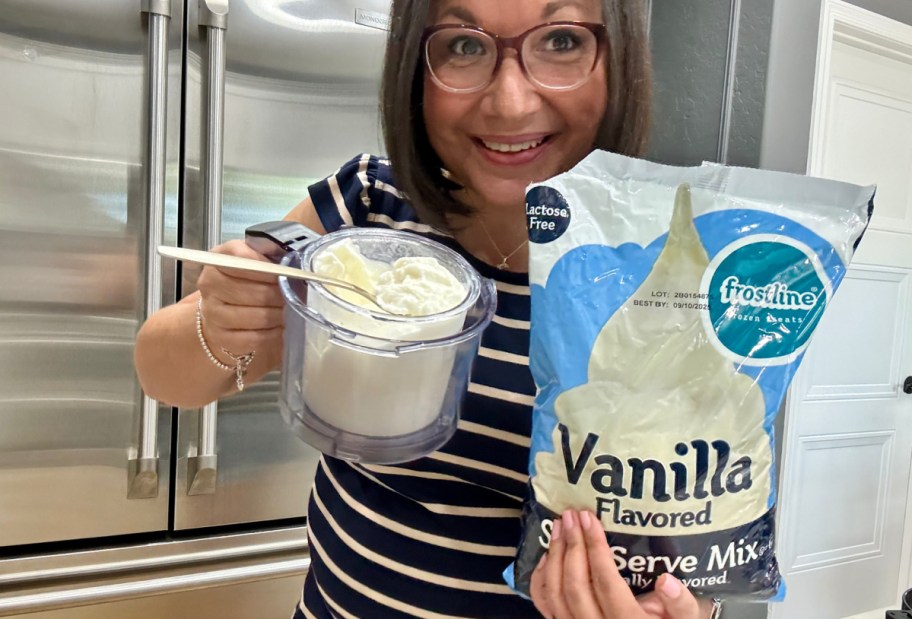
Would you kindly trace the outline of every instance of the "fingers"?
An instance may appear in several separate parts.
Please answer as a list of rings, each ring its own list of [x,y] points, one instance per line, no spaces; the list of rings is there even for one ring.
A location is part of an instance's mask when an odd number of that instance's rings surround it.
[[[255,331],[205,331],[205,336],[210,347],[219,359],[227,363],[225,356],[219,352],[222,348],[236,356],[256,351],[258,358],[272,351],[282,351],[284,330],[280,327],[271,330]]]
[[[544,589],[546,604],[551,613],[551,617],[555,619],[572,619],[572,615],[563,596],[563,573],[564,557],[566,545],[564,539],[563,532],[564,524],[562,519],[555,519],[553,525],[548,553],[549,557],[543,569],[544,575]]]
[[[240,305],[254,307],[282,307],[282,296],[278,286],[278,279],[273,275],[242,270],[206,266],[201,272],[196,284],[207,306],[212,305],[210,299],[215,298],[228,305]],[[266,262],[266,258],[249,247],[242,241],[230,241],[210,250],[216,253],[224,254]],[[222,323],[223,328],[229,326]],[[241,328],[238,324],[235,328]]]
[[[201,311],[204,335],[216,354],[221,347],[235,354],[257,351],[262,355],[270,351],[281,350],[284,319],[284,302],[275,277],[234,269],[207,267],[202,270],[197,283],[202,301]],[[264,261],[267,259],[240,241],[232,241],[212,249],[216,252]]]
[[[642,610],[646,613],[648,617],[660,618],[664,616],[665,611],[663,603],[656,592],[654,590],[647,593],[637,596],[637,602]]]
[[[554,521],[549,551],[533,572],[530,591],[537,610],[545,617],[551,619],[606,619],[624,618],[701,619],[709,614],[706,601],[698,601],[680,581],[669,574],[659,577],[654,591],[638,600],[620,573],[600,522],[593,513],[567,510],[560,519]]]
[[[594,593],[590,575],[590,561],[596,558],[590,555],[585,535],[588,529],[595,527],[602,529],[589,512],[576,512],[569,510],[562,515],[564,546],[562,592],[567,606],[572,609],[572,616],[577,619],[603,617]],[[607,543],[604,550],[607,551]]]
[[[628,619],[641,616],[635,600],[625,582],[617,575],[620,585],[614,585],[626,592],[628,597],[622,599],[623,604],[613,607],[602,607],[596,592],[599,585],[593,583],[593,562],[600,565],[609,562],[614,566],[613,557],[607,544],[601,524],[591,512],[579,512],[567,510],[554,522],[547,562],[541,568],[541,575],[536,581],[542,580],[537,593],[545,602],[540,605],[556,619],[597,619],[621,617]],[[595,543],[596,533],[601,539],[601,544]]]
[[[283,321],[283,309],[274,307],[252,307],[226,304],[216,297],[210,297],[203,300],[201,311],[204,336],[211,346],[228,350],[235,354],[242,354],[253,351],[281,350],[284,330]]]
[[[656,592],[664,607],[665,611],[664,615],[669,619],[700,619],[709,613],[701,614],[700,604],[688,589],[676,577],[666,573],[659,577],[656,583]]]
[[[599,607],[606,616],[631,617],[638,616],[639,610],[636,599],[626,582],[620,575],[611,550],[606,539],[604,529],[594,514],[589,513],[583,532],[589,559],[590,574],[595,597]]]
[[[283,301],[276,279],[270,283],[258,282],[251,280],[232,277],[213,267],[206,267],[202,272],[198,280],[198,287],[207,301],[210,297],[215,297],[230,305],[281,307]]]
[[[548,552],[545,552],[532,574],[530,584],[530,593],[533,603],[540,614],[545,618],[550,619],[553,615],[547,602],[546,596],[544,566],[546,565],[548,558]]]
[[[261,279],[261,274],[252,274],[244,271],[206,267],[201,273],[197,283],[203,300],[204,315],[207,331],[222,330],[264,330],[273,329],[282,325],[282,310],[284,303],[275,277],[266,275],[265,279]],[[233,241],[212,249],[216,252],[265,260],[265,258],[239,241]]]
[[[243,305],[224,301],[217,291],[214,295],[204,295],[202,304],[205,323],[207,329],[238,330],[263,330],[283,326],[283,307],[263,304]]]
[[[222,244],[211,249],[212,252],[267,262],[270,262],[266,257],[260,254],[248,246],[244,241],[234,240]],[[234,269],[223,267],[214,268],[230,277],[246,280],[263,282],[264,283],[275,283],[277,276],[239,269]]]

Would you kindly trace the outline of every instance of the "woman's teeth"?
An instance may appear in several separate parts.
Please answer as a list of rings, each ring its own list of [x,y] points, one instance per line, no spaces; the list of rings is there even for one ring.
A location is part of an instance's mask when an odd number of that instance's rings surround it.
[[[509,153],[521,152],[522,151],[537,147],[544,142],[544,139],[539,139],[537,140],[511,144],[505,144],[493,142],[490,142],[482,140],[483,145],[487,148],[498,152]]]

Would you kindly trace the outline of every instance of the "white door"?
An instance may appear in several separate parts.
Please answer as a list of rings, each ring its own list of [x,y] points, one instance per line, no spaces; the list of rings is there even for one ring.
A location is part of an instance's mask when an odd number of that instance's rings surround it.
[[[779,555],[788,589],[785,603],[772,605],[773,619],[834,619],[855,616],[866,619],[883,619],[885,608],[899,609],[899,592],[911,586],[909,571],[912,548],[912,507],[909,488],[912,459],[912,396],[902,392],[905,379],[912,374],[912,28],[836,0],[825,0],[820,35],[809,168],[809,174],[878,186],[874,219],[797,375],[786,406],[786,424],[779,520]]]

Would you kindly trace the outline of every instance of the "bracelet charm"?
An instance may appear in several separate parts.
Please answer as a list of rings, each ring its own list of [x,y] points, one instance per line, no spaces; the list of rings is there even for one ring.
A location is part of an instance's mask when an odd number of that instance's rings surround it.
[[[211,362],[218,368],[235,374],[238,391],[243,391],[245,387],[244,378],[245,377],[249,366],[255,356],[255,351],[237,355],[227,350],[223,347],[219,347],[222,352],[234,361],[235,365],[231,366],[220,361],[213,353],[203,333],[202,299],[201,295],[198,299],[196,311],[196,334],[203,350]]]

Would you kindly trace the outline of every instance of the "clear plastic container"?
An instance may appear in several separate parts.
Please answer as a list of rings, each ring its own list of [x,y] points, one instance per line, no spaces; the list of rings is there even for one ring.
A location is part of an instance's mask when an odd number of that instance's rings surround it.
[[[282,264],[310,270],[314,257],[334,243],[350,238],[367,259],[391,262],[403,256],[433,256],[463,284],[468,292],[462,303],[446,312],[420,317],[397,316],[373,311],[347,302],[322,285],[280,278],[280,286],[286,302],[283,369],[280,407],[287,422],[301,439],[330,456],[367,463],[397,463],[416,459],[439,449],[454,433],[482,332],[492,318],[496,303],[496,291],[492,281],[482,278],[459,254],[440,244],[410,233],[381,229],[351,228],[328,234],[283,257]]]

